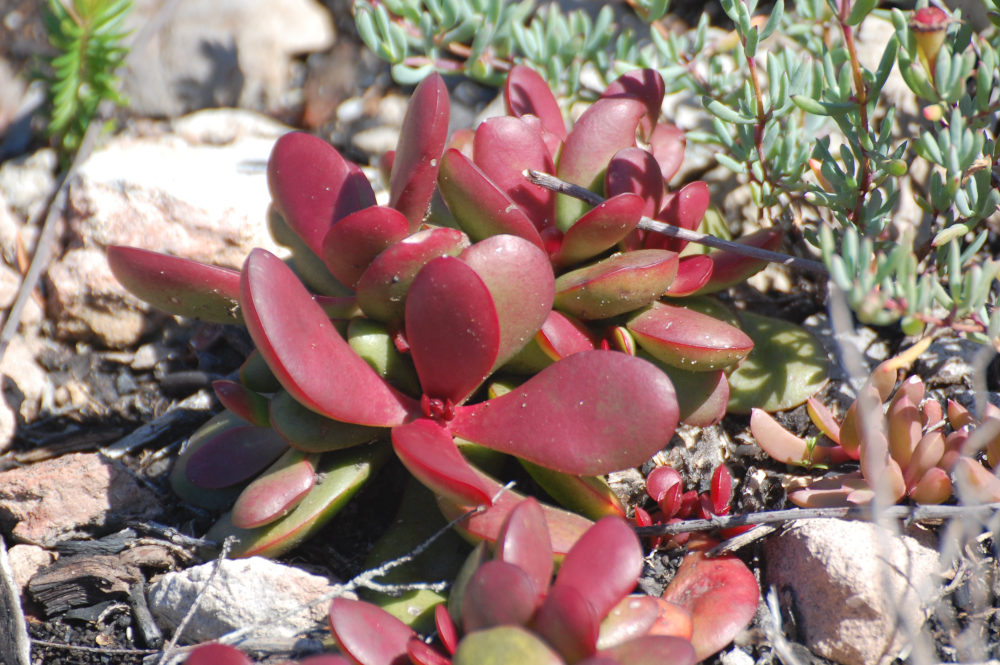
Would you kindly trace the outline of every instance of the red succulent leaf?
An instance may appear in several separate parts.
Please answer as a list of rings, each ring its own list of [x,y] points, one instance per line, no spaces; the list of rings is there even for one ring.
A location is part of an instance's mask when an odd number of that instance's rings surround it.
[[[696,650],[689,641],[680,637],[659,635],[645,635],[610,648],[598,652],[597,656],[611,658],[615,662],[631,665],[661,665],[665,663],[672,665],[693,665],[700,659],[696,655]],[[581,661],[580,665],[591,665],[591,661]]]
[[[660,113],[665,90],[664,82],[661,76],[656,70],[647,68],[629,71],[611,82],[601,95],[601,99],[616,98],[634,98],[644,103],[646,107],[646,114],[641,121],[640,126],[643,137],[650,137],[657,123]]]
[[[706,255],[712,259],[714,265],[711,279],[707,285],[697,292],[699,295],[713,293],[742,282],[767,266],[767,261],[756,259],[732,252],[714,250]],[[771,250],[775,250],[781,245],[783,234],[780,229],[768,228],[747,235],[737,239],[736,242],[750,246]]]
[[[460,230],[449,228],[429,228],[417,232],[390,246],[374,258],[357,282],[356,289],[357,303],[368,317],[391,324],[401,324],[404,318],[407,293],[414,278],[429,261],[442,256],[455,256],[468,246],[468,238]]]
[[[414,279],[406,299],[406,334],[413,361],[425,395],[458,404],[464,401],[482,382],[493,368],[500,346],[500,326],[495,305],[489,290],[474,269],[457,258],[439,257],[429,262]]]
[[[660,598],[655,598],[659,612],[656,620],[647,633],[651,635],[664,635],[680,637],[688,640],[692,637],[693,626],[690,612],[678,605]]]
[[[603,184],[605,168],[616,153],[623,148],[635,146],[636,127],[647,111],[644,102],[631,97],[599,99],[583,113],[564,142],[557,169],[557,175],[562,179],[598,192]],[[557,199],[557,222],[560,229],[564,231],[571,227],[588,206],[578,199],[564,196]]]
[[[578,662],[576,665],[622,665],[618,660],[608,655],[595,655]]]
[[[593,654],[596,650],[599,628],[599,620],[593,608],[584,595],[575,587],[563,585],[551,589],[538,609],[532,623],[534,630],[549,644],[556,649],[567,662],[574,663]]]
[[[721,320],[695,310],[655,302],[651,307],[632,316],[628,321],[627,326],[641,348],[662,362],[688,371],[710,371],[731,366],[746,356],[753,349],[753,341],[741,330]]]
[[[662,250],[637,250],[614,255],[599,262],[562,274],[556,281],[555,306],[562,311],[586,320],[608,318],[638,309],[658,299],[669,287],[676,275],[678,262],[676,253]]]
[[[229,380],[217,380],[212,383],[212,387],[221,404],[227,409],[252,424],[259,427],[269,427],[268,400],[261,395],[248,389],[241,383]]]
[[[707,427],[719,422],[726,413],[729,397],[729,384],[724,370],[717,370],[709,372],[692,372],[660,363],[660,367],[667,375],[674,385],[677,396],[681,423],[697,427]]]
[[[696,181],[688,184],[679,190],[668,194],[662,207],[655,219],[662,222],[689,230],[696,230],[700,224],[710,203],[710,196],[707,184],[702,181]],[[687,245],[688,241],[653,232],[649,232],[644,246],[680,252]]]
[[[457,628],[450,615],[448,607],[444,602],[437,605],[434,609],[435,626],[438,636],[448,653],[453,654],[456,650],[459,639]]]
[[[956,460],[953,470],[957,490],[964,503],[987,503],[1000,501],[1000,478],[993,472],[987,469],[978,461],[966,456],[961,456]]]
[[[943,432],[939,429],[929,432],[919,439],[906,463],[900,462],[901,466],[905,466],[904,481],[908,489],[912,489],[923,477],[927,471],[937,466],[940,462],[945,453],[945,440]]]
[[[691,641],[698,660],[702,660],[720,650],[751,622],[756,612],[759,596],[759,587],[753,574],[742,561],[731,555],[708,558],[702,551],[693,551],[685,556],[675,576],[661,597],[688,610],[692,614],[693,630]]]
[[[791,502],[797,506],[807,508],[838,507],[850,505],[848,499],[852,497],[857,498],[860,493],[871,492],[869,485],[859,472],[855,472],[826,477],[811,483],[806,488],[789,492],[788,497]]]
[[[505,521],[496,543],[496,558],[519,567],[531,578],[539,595],[539,602],[549,589],[553,570],[553,551],[541,504],[535,498],[528,498],[516,506],[510,513]]]
[[[380,608],[367,602],[340,597],[333,600],[330,607],[329,618],[331,630],[341,650],[359,665],[410,665],[407,648],[410,639],[417,636],[415,632],[398,619]]]
[[[231,486],[252,478],[270,465],[288,449],[288,445],[273,429],[249,426],[244,426],[225,430],[208,440],[186,461],[185,472],[189,481],[198,487],[206,489],[217,489]]]
[[[428,212],[443,151],[446,144],[450,113],[450,102],[447,89],[441,76],[434,72],[417,85],[411,97],[400,131],[400,135],[392,166],[389,182],[389,205],[403,213],[409,221],[411,230],[415,230]]]
[[[475,471],[493,499],[493,503],[488,509],[475,512],[461,521],[457,528],[473,539],[495,543],[510,512],[526,498],[522,495],[505,487],[482,472]],[[554,552],[557,558],[565,555],[580,537],[593,523],[580,515],[542,503],[542,508]],[[464,516],[475,506],[458,503],[438,496],[438,504],[446,519],[451,520]]]
[[[523,175],[526,168],[550,174],[554,169],[553,161],[537,127],[516,117],[502,116],[488,119],[477,127],[473,149],[473,160],[487,178],[509,197],[532,221],[537,229],[541,229],[554,224],[555,192],[532,183]]]
[[[656,466],[646,477],[646,492],[658,505],[663,512],[665,518],[670,518],[677,514],[681,506],[680,502],[683,491],[683,480],[679,472],[671,466]]]
[[[628,236],[638,225],[642,215],[643,199],[636,194],[625,192],[609,198],[583,215],[564,235],[560,247],[552,257],[552,262],[558,266],[572,265],[601,254]]]
[[[544,248],[542,239],[532,220],[516,203],[485,175],[479,167],[463,154],[453,149],[445,152],[438,178],[439,190],[447,206],[462,228],[474,240],[479,241],[494,235],[505,234],[515,235],[528,240],[540,248]]]
[[[143,300],[171,314],[226,324],[240,322],[238,303],[240,275],[237,271],[134,247],[110,246],[107,250],[108,263],[116,279],[132,293]]]
[[[552,309],[547,316],[541,328],[536,336],[536,340],[544,353],[554,360],[559,360],[575,353],[596,349],[590,332],[583,323],[572,317]]]
[[[496,560],[486,562],[475,571],[465,587],[462,603],[462,626],[466,634],[500,625],[526,625],[535,612],[540,595],[529,575],[516,565]]]
[[[288,266],[266,250],[254,249],[245,263],[241,283],[241,301],[248,330],[257,348],[283,387],[304,406],[330,418],[350,423],[383,427],[402,423],[420,411],[415,401],[397,391],[380,378],[364,360],[356,355]]]
[[[405,238],[409,233],[409,222],[398,210],[383,206],[372,206],[351,214],[336,222],[324,238],[320,255],[329,270],[340,282],[353,288],[375,257],[389,246]]]
[[[663,178],[658,164],[652,154],[646,150],[636,147],[627,147],[616,153],[609,163],[605,176],[605,193],[608,198],[627,192],[637,194],[643,198],[644,204],[641,215],[653,216],[661,209],[664,192]]]
[[[834,417],[831,411],[814,397],[809,397],[806,403],[807,411],[813,424],[827,437],[837,444],[840,444],[840,425]]]
[[[429,419],[420,419],[392,429],[391,435],[393,448],[401,461],[417,479],[435,492],[446,497],[452,501],[476,505],[489,504],[491,500],[490,488],[474,470],[457,449],[453,439],[445,429]]]
[[[724,515],[728,513],[729,509],[729,505],[732,498],[732,476],[728,469],[725,465],[719,465],[714,471],[711,479],[710,492],[710,504],[712,509],[712,513],[716,515]]]
[[[660,612],[659,605],[656,598],[645,595],[634,594],[625,597],[614,606],[600,624],[599,637],[597,643],[598,649],[606,649],[646,634],[655,624]]]
[[[354,665],[354,663],[349,659],[337,654],[321,654],[317,655],[311,656],[299,661],[299,665]]]
[[[634,589],[642,569],[643,552],[638,538],[628,523],[618,517],[606,517],[598,521],[583,535],[566,555],[555,580],[552,591],[557,587],[567,586],[575,589],[591,604],[597,617],[604,618],[626,596]]]
[[[924,504],[938,504],[948,500],[952,494],[952,484],[947,471],[938,467],[932,467],[926,471],[914,485],[908,490],[908,495],[914,502]]]
[[[555,470],[580,475],[596,475],[641,464],[668,443],[677,423],[678,414],[674,390],[667,377],[649,362],[613,351],[587,351],[572,355],[544,369],[526,382],[503,396],[472,406],[458,407],[449,427],[456,436]]]
[[[231,517],[233,525],[242,529],[250,529],[270,523],[286,514],[296,506],[314,486],[316,477],[315,470],[316,456],[306,455],[296,450],[290,450],[277,460],[272,467],[259,476],[244,489],[233,506]]]
[[[539,330],[550,312],[554,298],[554,277],[551,265],[545,253],[528,241],[512,235],[497,235],[476,243],[464,251],[459,258],[477,273],[491,294],[499,323],[500,343],[493,369],[505,363],[526,345]]]
[[[531,115],[538,117],[547,131],[562,139],[567,135],[566,126],[560,108],[556,99],[544,78],[526,65],[514,65],[508,74],[504,88],[504,99],[508,113],[516,117]]]
[[[201,644],[191,651],[183,665],[253,665],[253,660],[234,647],[218,643]]]
[[[335,148],[320,138],[301,132],[290,132],[277,139],[269,159],[267,172],[269,188],[277,210],[288,225],[314,253],[320,256],[324,237],[336,220],[359,210],[377,204],[370,184],[358,166],[344,159]]]
[[[407,644],[407,651],[410,661],[415,665],[451,665],[451,660],[426,643],[418,637],[411,637]]]
[[[651,152],[659,164],[665,184],[676,174],[683,162],[685,154],[686,140],[684,131],[673,125],[664,123],[658,123],[649,140]]]

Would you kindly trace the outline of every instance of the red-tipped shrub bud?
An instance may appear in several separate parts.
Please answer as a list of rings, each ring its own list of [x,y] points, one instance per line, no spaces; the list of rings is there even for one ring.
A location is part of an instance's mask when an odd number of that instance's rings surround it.
[[[910,26],[914,33],[919,54],[927,67],[929,75],[933,77],[937,56],[941,49],[945,38],[947,26],[951,19],[944,11],[936,7],[926,7],[915,12],[911,21]]]

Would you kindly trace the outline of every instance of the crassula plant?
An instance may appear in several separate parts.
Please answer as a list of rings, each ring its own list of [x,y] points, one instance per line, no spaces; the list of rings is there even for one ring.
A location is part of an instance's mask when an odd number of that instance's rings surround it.
[[[109,247],[108,260],[118,279],[135,294],[174,314],[246,326],[256,347],[235,381],[217,382],[215,391],[227,410],[199,431],[177,461],[172,480],[177,493],[196,504],[233,508],[212,531],[211,537],[237,536],[236,554],[277,554],[294,546],[332,515],[392,453],[435,494],[446,517],[458,517],[474,506],[492,505],[461,523],[471,538],[492,540],[517,497],[485,472],[499,453],[515,457],[561,503],[592,518],[625,512],[601,474],[642,463],[668,444],[680,416],[695,424],[716,423],[732,400],[726,374],[742,362],[759,382],[766,354],[754,361],[752,352],[776,348],[752,339],[781,340],[781,324],[737,316],[714,300],[676,302],[674,298],[723,287],[763,265],[729,253],[680,258],[681,245],[638,227],[645,214],[688,229],[697,225],[707,209],[707,189],[699,182],[668,193],[665,182],[682,158],[683,139],[675,129],[657,123],[663,83],[653,71],[623,75],[567,132],[554,97],[532,71],[515,67],[505,91],[511,116],[485,121],[474,133],[458,132],[448,145],[449,96],[439,75],[417,86],[402,127],[398,150],[386,156],[388,203],[380,206],[365,175],[327,143],[304,133],[289,133],[277,141],[268,164],[271,231],[292,253],[286,261],[262,249],[254,250],[238,272],[135,248]],[[593,210],[527,182],[525,169],[552,171],[610,197]],[[565,553],[590,521],[573,513],[546,506],[557,553]],[[825,380],[821,363],[792,381],[800,402]],[[748,336],[737,327],[740,320],[758,332]],[[432,204],[437,191],[448,208]],[[750,240],[769,245],[771,235]],[[788,357],[812,357],[799,349]]]
[[[954,485],[961,485],[971,499],[977,501],[996,501],[1000,496],[1000,481],[974,457],[983,451],[988,464],[995,469],[1000,458],[1000,409],[987,404],[982,421],[978,421],[963,406],[950,399],[943,410],[940,402],[926,395],[923,380],[913,375],[896,385],[897,362],[890,360],[877,367],[839,423],[823,404],[811,397],[807,404],[808,414],[822,435],[808,439],[793,435],[765,412],[755,409],[750,420],[751,432],[758,444],[774,459],[794,466],[830,468],[855,460],[859,463],[859,470],[807,481],[789,492],[789,499],[798,506],[811,507],[869,503],[879,492],[884,492],[884,500],[894,502],[907,498],[917,503],[933,504],[945,502],[952,497]]]
[[[743,563],[730,555],[708,560],[698,551],[687,557],[661,598],[632,594],[642,569],[643,551],[633,530],[620,517],[606,516],[590,527],[565,555],[554,578],[552,538],[540,503],[530,498],[518,503],[504,519],[492,555],[483,542],[473,550],[452,586],[447,604],[438,605],[435,612],[436,640],[427,642],[409,627],[374,604],[343,598],[333,600],[329,615],[331,631],[343,655],[330,655],[330,665],[348,662],[360,665],[441,665],[516,664],[561,665],[569,662],[585,665],[690,665],[718,651],[749,623],[756,611],[759,589],[754,576]],[[205,645],[191,655],[187,664],[194,665],[200,649],[220,650],[219,645]],[[226,647],[226,655],[237,659],[243,656]]]

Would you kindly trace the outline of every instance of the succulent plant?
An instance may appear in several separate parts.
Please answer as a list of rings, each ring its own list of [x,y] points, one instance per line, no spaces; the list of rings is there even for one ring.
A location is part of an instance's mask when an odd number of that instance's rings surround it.
[[[664,85],[655,72],[641,70],[621,76],[568,132],[555,98],[535,72],[515,66],[504,89],[511,116],[488,119],[472,133],[458,131],[448,149],[449,98],[440,76],[429,77],[416,88],[402,127],[398,151],[387,155],[389,205],[377,205],[373,188],[362,172],[327,143],[304,133],[289,133],[277,141],[268,164],[271,233],[291,250],[288,262],[260,248],[252,252],[239,272],[135,248],[109,247],[108,260],[118,279],[135,294],[174,314],[246,326],[256,347],[237,380],[216,383],[216,394],[229,411],[208,424],[180,457],[173,476],[174,489],[190,501],[217,508],[236,502],[210,535],[237,537],[237,554],[276,554],[295,546],[338,509],[392,453],[437,496],[444,515],[454,519],[476,506],[493,506],[463,521],[461,528],[474,539],[495,539],[504,516],[520,498],[465,459],[499,453],[515,456],[542,487],[566,506],[593,519],[625,510],[600,475],[642,463],[668,443],[681,414],[692,425],[718,422],[729,399],[728,373],[742,361],[750,367],[755,341],[737,326],[739,319],[715,300],[678,298],[723,287],[764,265],[726,252],[679,258],[684,243],[637,228],[643,214],[686,228],[697,227],[709,204],[704,182],[667,192],[665,183],[683,158],[683,135],[657,120]],[[610,196],[593,210],[527,182],[524,169],[548,170]],[[590,521],[547,505],[558,553],[565,553]],[[802,400],[826,378],[823,369],[810,374]],[[771,247],[781,237],[769,232],[746,241]],[[433,202],[438,191],[447,209]]]
[[[759,445],[774,459],[795,466],[829,468],[854,459],[860,463],[859,471],[829,476],[789,492],[789,499],[798,506],[811,507],[869,503],[879,491],[884,491],[886,500],[893,502],[906,498],[918,503],[933,504],[949,500],[953,493],[953,476],[960,476],[975,501],[994,501],[1000,498],[1000,481],[972,456],[983,449],[992,468],[1000,461],[1000,410],[989,404],[980,423],[960,404],[949,399],[945,410],[935,399],[926,396],[923,381],[917,376],[910,376],[896,386],[897,363],[890,359],[876,368],[840,422],[816,399],[810,398],[807,403],[808,414],[823,436],[807,439],[794,435],[761,410],[753,410],[750,423],[751,432]]]

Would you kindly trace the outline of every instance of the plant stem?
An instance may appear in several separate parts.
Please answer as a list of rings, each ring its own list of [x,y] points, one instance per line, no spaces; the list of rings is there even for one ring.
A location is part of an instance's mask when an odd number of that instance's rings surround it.
[[[687,520],[676,523],[634,528],[639,537],[672,535],[690,532],[751,525],[779,523],[801,519],[858,519],[874,521],[876,517],[884,519],[903,519],[909,522],[948,519],[982,513],[990,514],[1000,510],[1000,502],[970,506],[942,505],[919,505],[913,506],[897,505],[889,506],[875,514],[870,506],[855,506],[816,508],[798,508],[725,516],[714,516],[710,519]]]
[[[868,97],[866,87],[862,75],[853,35],[853,31],[846,21],[851,8],[850,0],[841,0],[838,19],[846,48],[849,55],[855,94],[858,104],[860,124],[859,135],[869,133],[869,122],[867,110]],[[860,160],[861,175],[858,185],[858,197],[854,208],[849,215],[850,220],[857,228],[859,223],[865,198],[872,184],[872,178],[870,160],[865,150],[859,141],[858,149]]]
[[[827,276],[828,272],[823,263],[784,254],[723,239],[654,220],[644,216],[639,223],[638,228],[718,249],[728,251],[749,257]],[[595,206],[605,202],[604,197],[582,187],[562,180],[554,176],[529,169],[523,173],[530,182],[556,192],[572,196]]]

